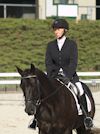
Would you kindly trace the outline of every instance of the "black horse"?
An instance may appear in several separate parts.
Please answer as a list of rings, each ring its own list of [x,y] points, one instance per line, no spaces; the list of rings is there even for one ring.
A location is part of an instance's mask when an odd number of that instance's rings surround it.
[[[91,134],[91,130],[86,130],[83,121],[84,123],[83,115],[78,115],[78,113],[75,100],[71,92],[67,89],[65,85],[60,83],[57,79],[48,80],[50,79],[48,79],[46,74],[37,68],[32,64],[31,63],[31,67],[29,69],[25,69],[24,71],[18,67],[17,68],[17,69],[21,76],[21,83],[20,85],[22,89],[25,99],[25,112],[29,115],[34,115],[37,121],[37,125],[39,129],[39,134],[72,134],[72,130],[75,129],[76,129],[77,134]],[[95,104],[91,93],[87,86],[84,83],[83,85],[84,89],[86,90],[89,95],[92,107],[91,111],[89,112],[89,116],[93,118],[95,113]]]

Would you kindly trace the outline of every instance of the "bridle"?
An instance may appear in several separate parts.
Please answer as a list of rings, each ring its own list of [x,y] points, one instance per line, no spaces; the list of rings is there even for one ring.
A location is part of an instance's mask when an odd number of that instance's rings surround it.
[[[40,90],[40,83],[37,77],[37,75],[29,75],[27,76],[23,77],[25,76],[21,77],[21,79],[25,79],[36,78],[37,82],[37,83],[38,97],[37,97],[33,99],[28,99],[24,100],[27,102],[31,102],[36,106],[42,105],[40,104],[50,98],[60,90],[60,88],[64,86],[64,84],[63,84],[58,88],[52,92],[52,93],[47,96],[43,98],[41,98],[40,93],[41,95]],[[37,98],[37,99],[36,100],[36,98]]]
[[[24,76],[20,78],[22,79],[26,79],[35,78],[37,81],[37,87],[38,93],[38,97],[34,97],[34,99],[25,99],[25,102],[29,103],[33,103],[36,107],[37,106],[41,104],[41,103],[40,99],[41,101],[40,97],[40,87],[39,80],[38,80],[36,75],[27,75],[29,76]]]

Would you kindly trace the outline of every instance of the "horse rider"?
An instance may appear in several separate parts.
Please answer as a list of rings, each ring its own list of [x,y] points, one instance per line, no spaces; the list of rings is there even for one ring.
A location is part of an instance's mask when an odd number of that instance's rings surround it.
[[[76,71],[78,60],[78,53],[77,46],[76,42],[70,39],[65,35],[67,34],[69,29],[69,25],[67,21],[65,19],[59,18],[53,21],[52,28],[55,35],[56,39],[53,40],[49,42],[46,50],[45,63],[46,67],[47,75],[49,78],[60,78],[63,82],[68,83],[68,81],[74,83],[79,90],[80,95],[79,100],[80,104],[83,108],[85,111],[87,116],[84,116],[84,117],[85,123],[84,121],[85,126],[86,124],[90,125],[86,127],[93,127],[93,122],[91,117],[88,118],[88,111],[86,99],[85,95],[84,90],[77,74]]]

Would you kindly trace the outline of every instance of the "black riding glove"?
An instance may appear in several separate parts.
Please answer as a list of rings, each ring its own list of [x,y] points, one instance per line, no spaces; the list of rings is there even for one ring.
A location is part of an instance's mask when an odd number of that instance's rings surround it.
[[[64,83],[67,84],[70,82],[69,78],[67,77],[66,76],[63,80]]]
[[[68,84],[70,82],[69,78],[61,75],[59,75],[56,77],[64,83],[64,84]]]

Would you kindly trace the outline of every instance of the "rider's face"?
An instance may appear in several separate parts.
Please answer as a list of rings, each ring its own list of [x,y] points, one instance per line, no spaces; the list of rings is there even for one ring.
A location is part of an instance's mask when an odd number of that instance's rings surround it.
[[[62,36],[64,32],[64,28],[56,28],[55,30],[54,28],[54,33],[57,39],[58,39]]]

